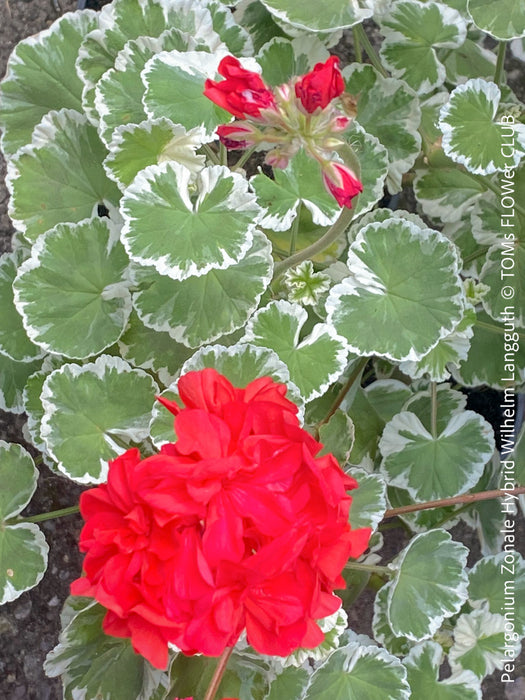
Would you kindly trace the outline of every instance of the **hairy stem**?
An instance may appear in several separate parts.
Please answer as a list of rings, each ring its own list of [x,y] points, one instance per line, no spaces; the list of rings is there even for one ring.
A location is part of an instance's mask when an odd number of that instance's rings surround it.
[[[363,564],[356,562],[347,562],[344,568],[347,570],[353,570],[365,572],[378,574],[381,576],[390,576],[394,573],[391,569],[385,566],[375,565],[369,565]]]
[[[504,72],[504,65],[507,42],[505,41],[500,41],[498,48],[497,60],[494,77],[494,81],[497,86],[500,86],[503,80]]]
[[[218,689],[227,666],[228,662],[233,650],[233,646],[231,647],[226,647],[219,659],[218,663],[211,681],[205,695],[204,700],[214,700],[216,693]]]
[[[318,434],[319,428],[330,420],[342,403],[345,397],[352,387],[355,382],[360,378],[362,372],[368,361],[369,357],[363,357],[356,365],[345,384],[343,386],[326,415],[316,426],[316,434]]]
[[[510,495],[515,496],[525,493],[525,487],[518,487],[511,490],[504,490],[500,489],[492,490],[470,494],[465,494],[450,498],[409,505],[391,509],[386,511],[384,515],[384,519],[391,518],[402,514],[424,510],[463,504],[471,504],[480,501],[494,499]]]
[[[78,505],[57,510],[26,517],[22,519],[17,519],[16,522],[33,523],[43,522],[44,521],[79,513],[80,511]]]
[[[358,36],[363,48],[367,55],[371,63],[383,77],[388,77],[388,74],[382,65],[378,55],[370,42],[362,24],[355,25],[355,36]]]
[[[361,46],[360,38],[356,30],[356,25],[352,29],[353,34],[354,46],[355,57],[357,62],[361,63],[363,62],[363,58]]]

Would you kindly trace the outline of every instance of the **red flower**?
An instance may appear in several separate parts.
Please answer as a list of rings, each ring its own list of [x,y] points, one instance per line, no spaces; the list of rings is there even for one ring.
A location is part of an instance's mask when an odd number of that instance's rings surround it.
[[[340,95],[344,90],[345,86],[343,78],[339,69],[339,60],[337,56],[332,56],[324,63],[320,63],[316,64],[311,72],[303,76],[295,85],[295,94],[300,100],[304,108],[308,113],[312,113],[318,108],[324,109],[332,100]]]
[[[232,56],[227,56],[221,60],[217,72],[226,79],[219,82],[210,79],[206,79],[204,94],[217,105],[228,111],[237,118],[244,119],[249,116],[254,117],[260,117],[260,110],[264,108],[271,108],[275,106],[274,96],[264,83],[259,74],[243,68],[238,59]]]
[[[347,519],[352,498],[346,493],[358,484],[341,470],[333,455],[316,456],[323,447],[298,425],[297,407],[285,397],[286,387],[266,377],[253,381],[244,389],[238,389],[214,370],[208,369],[183,375],[177,385],[183,405],[162,399],[162,403],[174,414],[177,442],[164,445],[160,454],[141,460],[137,449],[129,450],[111,463],[107,483],[81,494],[81,511],[86,521],[79,544],[86,553],[83,576],[72,584],[72,594],[93,596],[108,609],[103,623],[106,633],[131,638],[134,649],[160,668],[166,667],[170,641],[188,654],[220,655],[246,629],[249,643],[263,654],[287,655],[300,646],[313,648],[324,639],[316,621],[336,611],[341,603],[332,591],[345,585],[340,573],[349,557],[357,557],[367,548],[370,529],[352,531]]]
[[[352,199],[363,190],[362,184],[351,169],[344,165],[336,162],[331,162],[328,167],[323,172],[323,181],[327,190],[334,196],[340,206],[345,206],[352,209]]]

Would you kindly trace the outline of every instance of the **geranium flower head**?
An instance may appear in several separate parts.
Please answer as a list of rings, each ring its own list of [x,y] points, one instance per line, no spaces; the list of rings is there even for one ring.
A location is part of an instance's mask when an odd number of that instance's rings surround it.
[[[326,62],[316,64],[312,71],[303,76],[295,85],[295,92],[306,112],[311,113],[315,112],[319,108],[324,109],[335,98],[343,93],[345,86],[343,78],[339,68],[339,60],[337,56],[330,56]]]
[[[348,208],[352,208],[352,199],[364,190],[362,184],[359,180],[354,172],[347,166],[336,162],[330,162],[327,167],[323,170],[323,181],[327,190],[332,194],[340,206],[344,206]]]
[[[274,107],[275,103],[272,91],[267,87],[258,73],[247,70],[243,67],[238,59],[232,56],[226,56],[219,62],[218,73],[226,79],[222,81],[206,80],[205,84],[204,95],[221,107],[240,119],[244,119],[249,116],[257,118],[261,116],[260,110]]]
[[[108,609],[103,623],[106,633],[130,638],[134,649],[158,668],[167,667],[169,642],[184,652],[218,656],[246,630],[249,643],[262,654],[288,655],[298,647],[314,648],[324,639],[316,621],[335,612],[341,604],[333,589],[345,587],[340,573],[349,557],[358,557],[367,547],[370,529],[351,530],[348,519],[351,497],[347,492],[358,484],[343,472],[332,455],[317,456],[323,446],[300,426],[295,404],[286,397],[286,387],[266,376],[238,389],[212,368],[183,375],[178,382],[180,402],[161,400],[173,414],[177,441],[163,446],[159,454],[142,459],[137,449],[129,450],[110,463],[107,483],[82,493],[80,505],[85,522],[79,546],[86,553],[83,576],[72,584],[72,594],[92,596]]]

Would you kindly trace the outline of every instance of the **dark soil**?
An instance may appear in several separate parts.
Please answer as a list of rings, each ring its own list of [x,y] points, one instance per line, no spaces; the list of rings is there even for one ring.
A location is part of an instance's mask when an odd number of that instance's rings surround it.
[[[40,585],[0,609],[0,700],[58,700],[63,697],[60,682],[45,676],[42,665],[46,655],[58,641],[60,609],[69,592],[69,583],[81,573],[81,559],[77,545],[81,522],[79,515],[42,523],[41,527],[50,546],[49,568]],[[4,75],[7,58],[18,41],[47,27],[60,15],[77,7],[77,0],[0,0],[0,78]],[[37,491],[27,511],[28,515],[54,510],[77,503],[81,489],[70,481],[54,475],[43,465]],[[488,700],[519,700],[525,697],[525,677],[520,677],[506,689],[499,681],[499,672],[483,683],[483,699]],[[7,213],[8,196],[4,186],[5,164],[0,154],[0,253],[10,250],[10,238],[14,231]],[[36,456],[34,449],[25,444],[23,434],[24,417],[0,412],[0,439],[21,443]],[[370,633],[372,598],[365,594],[351,611],[350,624],[357,632]],[[520,98],[524,99],[525,86],[523,63],[509,59],[508,74]],[[390,559],[404,546],[402,530],[393,530],[388,538],[385,558]],[[457,526],[452,533],[455,538],[463,541],[476,554],[478,549],[477,536],[465,527]],[[338,48],[348,62],[352,49],[350,42],[343,40]],[[515,676],[525,676],[525,660],[522,654],[520,670]],[[96,8],[97,0],[85,0],[85,6]],[[521,522],[521,544],[525,546],[525,531]]]

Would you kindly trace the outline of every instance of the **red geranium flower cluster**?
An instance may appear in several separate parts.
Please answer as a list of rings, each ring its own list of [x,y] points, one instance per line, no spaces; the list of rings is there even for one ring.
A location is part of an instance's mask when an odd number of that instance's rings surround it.
[[[273,91],[266,85],[258,73],[244,69],[239,61],[230,55],[222,59],[218,67],[218,73],[225,79],[221,81],[206,80],[204,94],[215,103],[232,114],[237,119],[233,123],[219,126],[217,132],[222,143],[229,149],[244,149],[256,145],[270,149],[265,162],[273,167],[285,168],[294,154],[302,147],[320,163],[324,184],[340,205],[351,208],[351,199],[362,191],[362,185],[351,167],[333,160],[333,153],[345,143],[334,135],[345,130],[351,122],[351,118],[342,111],[336,101],[344,91],[344,81],[339,68],[339,59],[333,55],[324,63],[317,63],[311,72],[277,88]]]
[[[80,549],[86,553],[83,576],[72,584],[72,594],[92,596],[107,608],[103,630],[112,635],[131,638],[134,649],[159,669],[167,666],[169,642],[186,652],[216,656],[235,643],[244,628],[251,646],[263,654],[287,655],[299,647],[313,648],[322,642],[323,634],[315,621],[334,613],[341,603],[332,590],[344,587],[341,571],[349,557],[358,557],[367,547],[370,529],[351,530],[348,519],[351,497],[346,493],[358,484],[344,473],[332,455],[316,456],[323,446],[299,426],[296,406],[285,397],[286,387],[266,377],[253,381],[244,389],[238,389],[213,369],[183,375],[177,384],[182,404],[160,399],[175,416],[176,442],[162,446],[160,454],[141,459],[138,449],[131,449],[110,463],[108,482],[81,494],[80,509],[86,522],[80,537]]]

